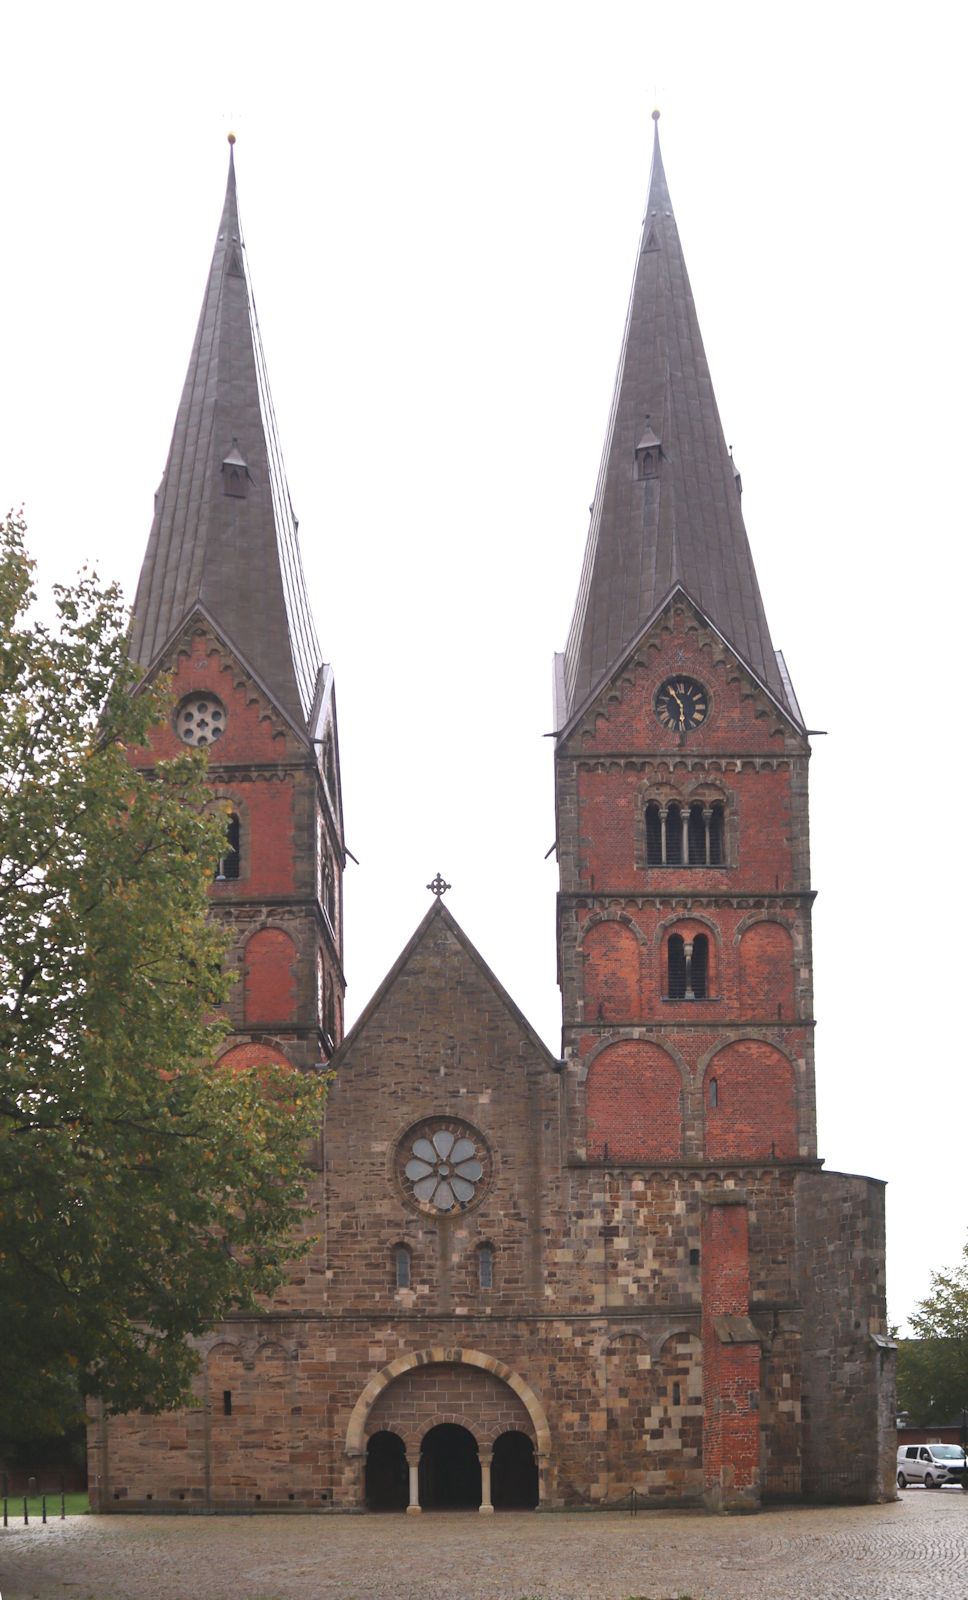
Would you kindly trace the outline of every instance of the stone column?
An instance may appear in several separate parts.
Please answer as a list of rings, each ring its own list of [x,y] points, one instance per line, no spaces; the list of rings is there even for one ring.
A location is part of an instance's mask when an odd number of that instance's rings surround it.
[[[482,1494],[481,1503],[479,1508],[480,1514],[485,1515],[493,1514],[494,1508],[491,1499],[491,1474],[492,1456],[490,1453],[480,1458],[482,1485]]]
[[[421,1514],[422,1509],[419,1503],[419,1464],[413,1464],[408,1461],[409,1483],[409,1503],[407,1509],[407,1515]]]

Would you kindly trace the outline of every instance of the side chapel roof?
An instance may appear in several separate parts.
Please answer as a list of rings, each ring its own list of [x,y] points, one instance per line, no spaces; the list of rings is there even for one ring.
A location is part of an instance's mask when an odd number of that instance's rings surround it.
[[[563,728],[618,665],[646,624],[676,588],[681,585],[762,683],[802,723],[789,681],[773,647],[742,516],[739,480],[724,437],[662,161],[656,115],[651,179],[605,444],[593,506],[579,591],[564,656],[558,660],[557,728]]]
[[[307,731],[322,661],[305,587],[297,534],[278,438],[239,218],[233,148],[230,159],[226,193],[205,294],[137,591],[129,647],[133,659],[148,668],[199,604],[239,653],[300,731]]]

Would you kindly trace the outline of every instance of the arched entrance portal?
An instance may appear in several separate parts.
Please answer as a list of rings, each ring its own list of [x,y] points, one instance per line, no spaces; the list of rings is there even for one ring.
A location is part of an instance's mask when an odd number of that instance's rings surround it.
[[[491,1472],[492,1499],[495,1510],[532,1510],[538,1505],[539,1493],[538,1468],[531,1439],[522,1431],[510,1430],[499,1435],[494,1444]]]
[[[551,1456],[551,1437],[546,1415],[537,1394],[521,1377],[495,1358],[474,1349],[436,1347],[398,1357],[372,1377],[360,1393],[347,1424],[346,1451],[358,1489],[358,1504],[373,1504],[367,1473],[370,1440],[382,1433],[394,1433],[403,1442],[409,1481],[408,1513],[457,1505],[478,1507],[481,1514],[492,1514],[492,1451],[505,1433],[525,1436],[523,1445],[512,1439],[499,1447],[498,1460],[502,1478],[501,1505],[510,1508],[536,1507],[548,1491],[543,1478]],[[534,1487],[535,1462],[538,1469],[538,1489]],[[450,1460],[449,1473],[441,1464]]]
[[[477,1442],[467,1427],[452,1423],[442,1423],[431,1428],[422,1440],[419,1473],[419,1498],[421,1507],[428,1510],[457,1509],[479,1509],[482,1498],[482,1477]]]
[[[365,1471],[365,1500],[368,1509],[384,1511],[394,1510],[405,1511],[409,1500],[408,1474],[406,1448],[403,1439],[396,1433],[385,1430],[376,1433],[368,1440]]]

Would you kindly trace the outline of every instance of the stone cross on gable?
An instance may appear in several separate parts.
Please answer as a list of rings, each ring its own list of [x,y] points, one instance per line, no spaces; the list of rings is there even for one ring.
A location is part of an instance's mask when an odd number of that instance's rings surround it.
[[[438,871],[434,879],[426,886],[439,900],[446,891],[450,889],[451,885],[445,881]]]

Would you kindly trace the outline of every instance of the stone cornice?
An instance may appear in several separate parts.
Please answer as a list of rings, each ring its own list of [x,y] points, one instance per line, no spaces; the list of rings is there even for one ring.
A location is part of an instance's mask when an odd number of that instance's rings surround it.
[[[799,759],[807,759],[807,752],[743,753],[729,752],[700,754],[685,751],[650,754],[625,751],[595,751],[594,750],[556,751],[556,759],[592,767],[606,764],[636,770],[684,768],[690,771],[699,770],[740,771],[744,767],[755,770],[786,770]]]
[[[666,905],[675,908],[708,905],[731,905],[736,908],[759,904],[780,909],[811,905],[818,891],[812,889],[771,891],[703,888],[693,891],[681,887],[671,888],[661,892],[649,892],[639,888],[613,889],[597,891],[587,889],[559,890],[557,899],[560,906],[566,903],[578,908],[596,909],[604,904],[660,909]],[[672,870],[650,867],[649,872]]]

